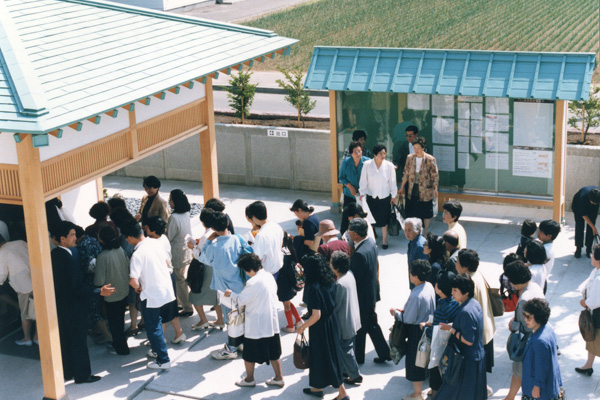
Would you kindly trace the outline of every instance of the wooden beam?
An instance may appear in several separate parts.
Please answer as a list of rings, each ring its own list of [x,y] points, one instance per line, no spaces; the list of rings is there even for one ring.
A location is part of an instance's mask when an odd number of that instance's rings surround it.
[[[181,87],[178,86],[168,89],[168,91],[175,94],[179,94],[180,90],[180,88]]]
[[[150,104],[151,100],[151,98],[150,97],[146,97],[146,98],[138,100],[138,102],[147,106]]]
[[[200,134],[201,165],[202,175],[202,185],[204,201],[213,198],[219,198],[219,192],[217,155],[217,149],[215,125],[214,112],[214,107],[213,86],[212,79],[208,79],[205,85],[206,99],[206,107],[207,123],[208,129]]]
[[[99,116],[94,116],[96,117],[89,118],[88,121],[94,124],[99,124],[101,119],[101,117]]]
[[[129,111],[129,125],[130,129],[128,133],[128,138],[129,152],[131,159],[135,159],[139,157],[139,150],[137,134],[137,123],[136,118],[135,111]]]
[[[101,202],[105,200],[104,197],[104,192],[103,181],[102,177],[99,177],[95,179],[97,194],[98,201]]]
[[[59,129],[49,132],[49,135],[51,135],[59,139],[62,137],[63,131],[62,129]]]
[[[566,163],[567,133],[567,101],[561,100],[555,101],[556,109],[555,134],[554,168],[553,187],[553,197],[554,201],[553,208],[553,219],[561,224],[564,220],[565,192]]]
[[[194,85],[194,82],[193,81],[189,81],[182,85],[183,86],[189,89],[192,89]]]
[[[122,107],[123,108],[126,110],[130,112],[134,111],[135,107],[135,103],[131,103]]]
[[[34,298],[44,392],[44,399],[61,399],[65,397],[65,392],[59,334],[53,280],[44,196],[44,192],[39,149],[33,147],[32,135],[23,135],[23,141],[16,146],[19,165],[19,173],[24,213]]]
[[[77,131],[81,131],[82,127],[83,126],[81,122],[79,122],[69,125],[70,128]]]
[[[331,181],[332,205],[331,207],[333,212],[338,212],[340,205],[340,194],[338,182],[338,151],[337,144],[338,138],[337,131],[336,98],[336,91],[329,91],[330,122],[330,147],[331,169]]]
[[[521,198],[480,195],[453,193],[439,192],[438,204],[442,204],[449,200],[455,199],[469,201],[477,201],[497,203],[531,206],[551,208],[553,205],[553,200],[542,200]]]
[[[161,99],[159,100],[164,100],[166,97],[166,92],[160,92],[153,95],[156,98]]]
[[[105,113],[105,114],[113,118],[116,118],[118,114],[118,109],[114,109],[112,110]]]

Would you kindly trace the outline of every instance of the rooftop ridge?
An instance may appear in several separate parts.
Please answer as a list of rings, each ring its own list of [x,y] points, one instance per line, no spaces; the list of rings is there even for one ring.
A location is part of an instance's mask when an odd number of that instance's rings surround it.
[[[151,17],[155,17],[174,21],[190,23],[198,25],[229,30],[237,32],[253,34],[268,37],[276,37],[277,35],[272,31],[222,22],[213,21],[191,16],[185,16],[129,5],[113,3],[114,2],[99,0],[57,0],[60,1],[78,4],[124,12],[128,12]]]
[[[31,63],[28,55],[21,41],[19,33],[3,0],[0,0],[0,65],[6,72],[10,86],[18,106],[19,112],[27,116],[41,116],[49,112],[46,108],[47,100],[34,68]]]

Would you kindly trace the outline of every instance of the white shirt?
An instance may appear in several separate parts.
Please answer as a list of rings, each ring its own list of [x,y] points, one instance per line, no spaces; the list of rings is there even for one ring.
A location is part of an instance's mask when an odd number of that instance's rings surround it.
[[[368,195],[375,198],[383,199],[391,195],[395,196],[397,190],[396,185],[396,175],[394,166],[391,162],[384,160],[378,169],[374,159],[364,162],[359,183],[359,191],[360,195]]]
[[[280,332],[279,325],[278,310],[277,285],[274,276],[261,269],[256,274],[248,280],[245,287],[240,294],[232,293],[232,301],[234,305],[236,301],[239,306],[246,306],[245,311],[245,321],[244,334],[246,338],[252,339],[269,338]]]
[[[165,304],[175,300],[173,288],[169,271],[167,267],[168,256],[158,239],[146,238],[136,245],[130,261],[130,278],[138,279],[142,289],[140,296],[141,300],[147,300],[147,308],[159,308]]]
[[[8,242],[10,241],[10,237],[8,227],[5,222],[0,220],[0,233],[6,242]]]
[[[583,282],[579,289],[582,294],[589,309],[592,310],[596,309],[600,307],[600,270],[595,268],[590,274],[587,280]]]
[[[537,284],[542,288],[544,288],[546,279],[547,277],[546,270],[544,266],[544,264],[536,264],[529,267],[532,275],[531,282],[533,282]]]
[[[10,286],[18,293],[27,294],[32,292],[32,286],[28,250],[27,243],[23,241],[19,240],[17,241],[7,242],[0,247],[0,284],[3,284],[8,277]]]
[[[162,247],[166,253],[168,262],[168,269],[171,274],[173,271],[172,257],[171,248],[171,244],[167,236],[163,235],[161,235],[157,240],[159,241],[162,246]]]
[[[260,228],[254,240],[252,247],[254,252],[261,260],[263,268],[268,272],[274,274],[279,271],[283,264],[283,257],[282,246],[284,235],[283,229],[276,223],[268,221]]]
[[[201,250],[202,248],[205,243],[210,235],[215,231],[210,228],[206,229],[203,235],[198,239],[198,243],[194,245],[194,247],[192,251],[193,253],[194,258],[198,259],[199,261]]]
[[[544,246],[548,260],[544,265],[544,267],[546,271],[546,276],[550,275],[554,265],[555,257],[555,253],[553,249],[553,242],[548,242],[550,243],[545,243]]]
[[[416,157],[416,171],[417,173],[421,171],[420,170],[423,160],[423,157]]]

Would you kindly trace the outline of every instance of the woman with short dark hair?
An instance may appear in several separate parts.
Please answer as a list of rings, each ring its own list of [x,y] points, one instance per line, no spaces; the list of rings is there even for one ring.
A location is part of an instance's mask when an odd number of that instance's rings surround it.
[[[344,159],[340,167],[339,174],[339,180],[343,187],[343,202],[344,206],[356,202],[356,196],[358,195],[359,183],[364,162],[368,161],[370,159],[363,155],[363,147],[361,143],[357,141],[352,141],[348,149],[350,157]],[[348,224],[348,215],[343,209],[340,232],[342,234],[347,230]]]
[[[544,289],[545,294],[547,275],[546,270],[544,265],[548,260],[545,248],[542,242],[538,240],[533,240],[528,243],[524,253],[532,275],[531,281],[537,284]]]
[[[148,176],[143,179],[143,186],[146,194],[142,199],[138,214],[135,215],[135,219],[140,222],[145,227],[147,218],[153,216],[159,216],[166,222],[168,221],[170,213],[169,212],[168,203],[160,196],[159,191],[161,184],[160,180],[154,176]]]
[[[100,201],[92,206],[89,211],[89,215],[95,220],[94,224],[90,225],[85,228],[85,233],[93,238],[97,238],[98,233],[101,224],[111,226],[115,231],[115,233],[118,233],[117,228],[114,222],[108,221],[108,217],[110,212],[110,208],[108,204],[104,201]]]
[[[474,299],[475,285],[471,278],[468,274],[460,274],[455,277],[452,284],[452,297],[461,304],[459,311],[452,325],[440,322],[441,329],[451,331],[449,345],[456,344],[464,359],[460,381],[455,386],[444,381],[433,400],[479,400],[487,398],[487,382],[485,360],[485,354],[483,344],[483,311],[478,302]]]
[[[427,280],[435,287],[437,274],[444,268],[448,259],[446,250],[443,239],[442,237],[429,232],[427,235],[425,244],[423,248],[423,254],[427,256],[432,269],[430,277]]]
[[[298,230],[298,235],[294,239],[294,244],[297,256],[300,259],[311,252],[310,248],[314,243],[316,234],[318,233],[320,220],[317,216],[313,214],[315,207],[309,206],[307,202],[301,199],[297,199],[290,209],[300,221],[300,226],[297,222]]]

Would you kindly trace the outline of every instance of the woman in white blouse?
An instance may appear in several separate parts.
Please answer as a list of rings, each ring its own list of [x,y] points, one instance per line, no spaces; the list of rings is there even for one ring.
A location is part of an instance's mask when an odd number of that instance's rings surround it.
[[[391,213],[391,205],[397,189],[395,168],[393,164],[385,159],[387,155],[387,150],[384,145],[378,144],[373,149],[374,158],[364,162],[359,183],[359,201],[364,202],[366,195],[366,201],[370,211],[375,221],[375,227],[382,227],[382,245],[383,249],[388,249],[388,242],[387,238],[388,230],[387,228]]]
[[[600,245],[595,245],[592,250],[591,264],[594,268],[587,280],[583,282],[579,289],[581,291],[583,298],[580,302],[581,306],[585,308],[589,308],[592,312],[595,331],[595,340],[591,342],[586,342],[586,349],[588,352],[588,358],[586,363],[580,368],[575,368],[576,372],[590,376],[593,374],[593,364],[595,357],[600,356]]]
[[[241,256],[238,262],[238,267],[244,270],[246,274],[250,277],[241,293],[237,294],[228,289],[224,293],[225,297],[231,297],[232,304],[236,304],[240,307],[245,305],[244,345],[243,358],[246,371],[246,377],[235,384],[244,387],[253,387],[257,385],[254,376],[255,363],[264,363],[271,364],[275,373],[275,377],[266,381],[267,386],[284,387],[280,358],[281,354],[281,347],[279,331],[278,308],[277,285],[273,275],[265,271],[262,267],[260,259],[256,254],[250,253]]]

